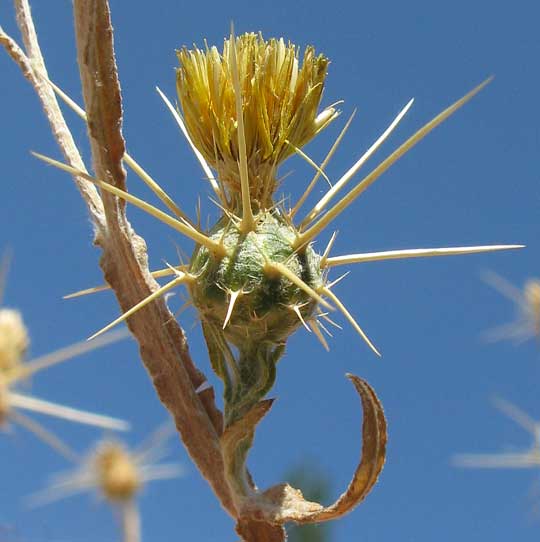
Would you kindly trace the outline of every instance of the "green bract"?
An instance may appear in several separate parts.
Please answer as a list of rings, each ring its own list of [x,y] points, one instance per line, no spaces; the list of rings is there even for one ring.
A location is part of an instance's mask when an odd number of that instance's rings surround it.
[[[272,268],[272,263],[280,263],[314,290],[322,286],[323,280],[319,265],[320,259],[310,246],[296,252],[292,247],[297,231],[277,209],[258,216],[256,230],[244,234],[239,231],[235,222],[225,216],[211,230],[210,237],[217,241],[222,241],[228,252],[227,256],[219,259],[205,247],[198,247],[193,254],[189,272],[197,278],[190,284],[191,298],[202,320],[223,329],[226,339],[241,350],[246,348],[246,343],[265,341],[281,345],[301,324],[300,315],[304,321],[309,319],[315,310],[316,302],[308,293]]]

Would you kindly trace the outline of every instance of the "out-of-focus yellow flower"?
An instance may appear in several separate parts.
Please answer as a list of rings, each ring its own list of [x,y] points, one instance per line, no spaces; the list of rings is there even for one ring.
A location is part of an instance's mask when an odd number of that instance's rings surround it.
[[[106,499],[114,502],[129,500],[136,494],[141,485],[141,476],[138,471],[136,463],[126,450],[119,443],[113,442],[104,442],[97,451],[94,458],[94,464],[97,486]]]
[[[15,368],[20,364],[29,345],[29,338],[27,329],[24,323],[20,312],[14,309],[6,308],[0,308],[0,373],[5,373]]]
[[[183,472],[181,465],[174,463],[158,463],[167,453],[166,444],[175,429],[167,424],[157,429],[141,446],[131,449],[119,441],[110,439],[101,440],[83,457],[78,460],[78,464],[75,468],[54,475],[48,488],[30,497],[30,502],[35,505],[46,504],[72,495],[89,491],[95,492],[112,505],[123,505],[134,500],[144,485],[150,481],[169,479],[180,476]]]
[[[235,38],[225,39],[222,53],[214,46],[204,50],[183,48],[177,53],[181,67],[177,70],[177,89],[185,120],[186,127],[195,146],[218,173],[219,180],[226,188],[231,199],[239,202],[241,189],[238,163],[240,158],[238,145],[236,105],[231,40],[236,38],[236,54],[241,92],[251,201],[262,210],[273,206],[272,195],[276,187],[276,169],[280,163],[309,141],[339,115],[334,107],[329,107],[318,113],[329,61],[322,55],[316,55],[314,47],[306,47],[301,64],[298,48],[282,39],[264,40],[261,34],[248,33]]]

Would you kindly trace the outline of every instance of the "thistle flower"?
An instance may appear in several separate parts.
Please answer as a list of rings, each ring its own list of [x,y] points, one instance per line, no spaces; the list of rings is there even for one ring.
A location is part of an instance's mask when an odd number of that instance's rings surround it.
[[[522,245],[502,245],[398,250],[330,256],[335,233],[322,254],[317,254],[311,243],[380,176],[430,132],[477,94],[490,80],[486,80],[424,125],[336,202],[338,196],[391,133],[411,107],[414,100],[408,102],[375,142],[331,187],[300,221],[296,217],[321,176],[328,178],[324,170],[352,119],[352,115],[319,167],[300,148],[330,123],[338,114],[333,105],[318,113],[328,61],[308,47],[301,67],[298,62],[296,47],[281,40],[264,41],[261,35],[249,34],[237,38],[231,33],[220,54],[216,48],[181,50],[178,54],[181,64],[177,74],[178,95],[184,117],[160,92],[199,161],[224,213],[207,232],[196,226],[157,182],[128,154],[123,161],[148,185],[172,214],[163,211],[145,201],[79,169],[34,153],[37,157],[136,206],[194,241],[195,247],[189,264],[153,271],[154,278],[170,275],[174,278],[91,337],[95,337],[124,320],[176,286],[183,285],[189,289],[191,301],[198,312],[213,369],[224,383],[225,427],[222,444],[227,480],[238,506],[255,491],[244,468],[255,426],[271,403],[261,401],[275,382],[277,361],[282,357],[287,340],[301,325],[311,331],[328,348],[322,333],[329,311],[339,310],[374,352],[380,354],[332,288],[342,279],[329,281],[331,267],[391,259],[442,256],[518,248]],[[278,165],[294,152],[314,166],[315,173],[299,201],[289,210],[273,200]],[[369,448],[374,456],[360,466],[358,487],[366,489],[357,495],[360,500],[373,484],[384,462],[385,424],[382,407],[366,383],[357,383],[362,397],[376,412],[372,429],[377,435],[377,445]],[[53,84],[55,91],[86,121],[85,112]],[[361,469],[376,466],[367,479]],[[102,290],[104,286],[88,289],[84,293]]]
[[[78,465],[73,469],[54,475],[48,488],[32,496],[30,501],[36,504],[45,504],[77,494],[91,491],[112,504],[122,503],[134,499],[148,482],[163,479],[171,479],[179,476],[184,472],[180,465],[171,463],[158,464],[168,452],[166,447],[167,441],[174,432],[168,424],[159,428],[141,445],[131,450],[123,443],[117,440],[105,439],[98,441],[89,452],[77,460]]]
[[[139,491],[142,481],[137,469],[135,462],[121,444],[114,442],[107,442],[102,444],[96,452],[94,459],[94,467],[97,485],[105,498],[111,501],[123,501],[131,499]]]
[[[136,502],[137,498],[145,486],[150,482],[175,478],[183,474],[183,468],[177,463],[158,463],[168,452],[166,445],[167,441],[174,432],[170,425],[166,424],[159,428],[145,441],[139,446],[131,450],[122,442],[110,439],[100,440],[85,456],[76,458],[77,466],[73,469],[56,474],[52,477],[48,488],[33,495],[28,499],[31,505],[42,505],[82,493],[91,492],[103,499],[120,514],[126,540],[134,541],[140,539],[140,517]]]
[[[413,104],[411,99],[375,142],[341,177],[296,225],[293,220],[336,149],[350,123],[350,119],[316,172],[299,202],[289,212],[270,200],[257,197],[262,191],[270,197],[274,188],[268,191],[257,172],[251,174],[249,157],[266,156],[269,148],[276,150],[272,160],[276,167],[288,154],[280,142],[295,133],[310,134],[308,139],[292,139],[297,152],[302,144],[322,130],[337,113],[332,106],[317,114],[327,62],[310,51],[302,67],[293,69],[296,49],[280,40],[264,41],[259,33],[226,39],[222,55],[214,48],[190,51],[184,48],[178,54],[183,64],[177,73],[177,86],[186,121],[158,89],[187,139],[224,207],[222,216],[208,233],[201,231],[132,157],[126,154],[124,160],[176,216],[172,216],[144,201],[80,170],[39,154],[34,155],[50,164],[94,183],[103,189],[142,209],[194,241],[196,248],[189,265],[169,267],[152,272],[154,278],[175,275],[174,279],[95,334],[93,338],[124,320],[158,297],[179,285],[186,285],[203,322],[222,329],[218,334],[235,345],[252,334],[259,340],[267,330],[272,344],[277,336],[281,347],[289,335],[300,326],[308,327],[327,346],[321,334],[321,324],[329,315],[320,308],[340,311],[373,350],[379,353],[351,314],[331,289],[340,279],[329,282],[327,277],[331,267],[391,259],[443,256],[518,248],[523,245],[501,245],[397,250],[336,256],[329,255],[335,239],[334,233],[322,255],[315,254],[311,242],[383,173],[430,132],[465,104],[488,83],[488,79],[428,122],[336,203],[331,203],[388,137]],[[297,72],[303,77],[290,75],[289,81],[302,88],[317,88],[318,99],[301,115],[289,117],[291,89],[281,79],[284,73]],[[260,113],[268,105],[254,89],[281,89],[282,95],[277,95],[272,115]],[[271,126],[275,137],[271,146],[265,147],[264,138],[246,128],[247,117],[257,127]],[[227,162],[236,164],[229,168],[240,181],[234,184],[240,191],[223,184],[223,167],[219,161],[226,155]],[[282,118],[300,118],[312,129],[293,130],[284,137],[278,136],[291,122],[282,124]],[[86,121],[85,112],[57,87],[51,83],[58,95]],[[256,124],[257,110],[261,116],[275,119],[273,124]],[[101,286],[74,293],[71,297],[103,290],[108,286]],[[283,321],[282,335],[271,324]],[[218,171],[216,180],[209,163]],[[226,102],[228,109],[224,109],[217,106]],[[291,326],[291,314],[297,319]],[[223,363],[231,356],[226,352]],[[305,71],[306,62],[312,67]]]
[[[493,341],[503,340],[507,339],[512,340],[517,344],[524,342],[533,337],[540,336],[540,280],[536,279],[530,279],[525,282],[522,290],[516,287],[504,278],[493,272],[489,272],[484,275],[484,280],[505,297],[514,303],[516,310],[516,315],[514,321],[496,327],[488,331],[485,335],[486,339]]]
[[[185,47],[178,51],[180,67],[177,71],[177,88],[187,130],[194,145],[202,154],[204,158],[218,173],[218,179],[224,188],[221,193],[229,208],[241,209],[241,178],[239,168],[243,143],[245,147],[251,205],[256,209],[267,209],[273,206],[272,196],[276,188],[276,171],[280,163],[307,143],[339,115],[333,105],[318,113],[329,61],[324,55],[317,55],[311,46],[305,49],[302,62],[299,61],[299,49],[291,43],[285,44],[283,38],[265,41],[261,34],[249,33],[233,39],[225,39],[221,54],[215,46],[202,50],[196,47],[191,51]],[[240,97],[244,117],[238,122],[236,113]],[[241,98],[235,90],[234,77],[238,77]]]

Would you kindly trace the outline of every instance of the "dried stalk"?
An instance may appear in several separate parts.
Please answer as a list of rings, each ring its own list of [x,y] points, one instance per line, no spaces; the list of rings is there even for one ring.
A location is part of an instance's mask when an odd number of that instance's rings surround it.
[[[196,368],[191,360],[183,331],[174,320],[163,301],[157,301],[130,319],[129,326],[139,343],[142,359],[152,379],[158,395],[173,417],[188,451],[203,475],[209,482],[225,508],[234,516],[235,512],[224,477],[219,437],[221,431],[220,414],[213,401],[213,390],[208,390],[199,395],[195,391],[207,378]],[[121,100],[113,47],[113,36],[108,5],[105,0],[74,1],[74,14],[79,66],[87,115],[94,170],[97,176],[120,188],[125,188],[125,175],[121,162],[125,150],[121,129]],[[124,204],[113,196],[102,194],[107,224],[107,229],[100,243],[103,253],[100,263],[107,281],[115,292],[122,310],[126,311],[158,287],[148,271],[145,241],[136,235],[125,217]]]
[[[129,326],[139,343],[142,358],[156,388],[158,395],[173,417],[188,451],[203,475],[209,482],[224,507],[233,517],[236,513],[224,475],[219,439],[222,429],[221,412],[215,407],[213,390],[209,388],[197,395],[196,391],[207,379],[193,364],[183,332],[171,316],[163,301],[157,301],[130,320]],[[95,172],[99,176],[118,186],[125,187],[125,175],[121,165],[124,147],[121,131],[121,111],[120,94],[113,51],[112,36],[108,5],[106,1],[74,2],[78,50],[83,90],[89,121],[89,131]],[[133,230],[125,217],[124,205],[115,198],[105,194],[101,197],[93,186],[85,180],[76,178],[76,183],[88,207],[96,229],[95,243],[103,249],[101,264],[107,280],[115,291],[124,312],[156,289],[157,285],[148,272],[145,242]],[[0,30],[0,42],[33,86],[40,99],[54,136],[67,162],[78,170],[87,171],[61,112],[51,87],[27,0],[15,0],[17,20],[26,50],[22,50],[12,38]]]

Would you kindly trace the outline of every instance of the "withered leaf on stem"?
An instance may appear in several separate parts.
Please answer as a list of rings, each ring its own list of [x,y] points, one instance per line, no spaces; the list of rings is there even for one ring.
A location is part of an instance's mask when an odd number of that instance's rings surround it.
[[[348,374],[349,378],[355,387],[361,399],[363,410],[362,445],[361,460],[347,489],[333,505],[324,508],[321,504],[306,501],[301,492],[287,484],[280,484],[269,489],[250,501],[246,502],[240,513],[244,516],[248,516],[261,520],[265,519],[271,523],[282,524],[286,522],[313,523],[331,520],[340,517],[349,512],[361,502],[372,489],[384,465],[386,452],[387,434],[387,425],[382,406],[373,389],[363,380],[356,376]]]

